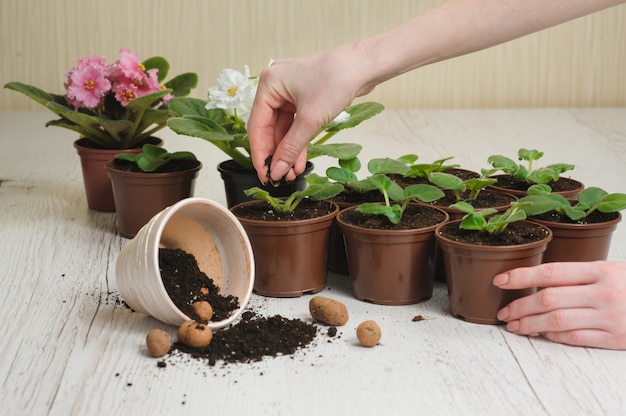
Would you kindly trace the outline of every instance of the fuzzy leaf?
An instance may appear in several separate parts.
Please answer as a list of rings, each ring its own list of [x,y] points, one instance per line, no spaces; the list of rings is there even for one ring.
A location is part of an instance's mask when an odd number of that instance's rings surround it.
[[[445,196],[444,192],[440,189],[434,186],[426,184],[416,184],[408,186],[404,190],[404,197],[407,199],[417,199],[423,202],[429,203],[440,199]]]

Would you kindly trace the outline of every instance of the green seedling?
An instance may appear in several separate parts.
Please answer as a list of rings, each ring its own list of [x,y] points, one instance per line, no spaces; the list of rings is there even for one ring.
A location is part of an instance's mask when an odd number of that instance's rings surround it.
[[[454,175],[443,172],[432,172],[427,176],[430,182],[444,189],[452,191],[457,201],[474,201],[479,196],[480,192],[488,186],[497,182],[498,179],[482,177],[463,180]],[[465,199],[463,194],[467,191],[470,191]]]
[[[291,195],[284,199],[277,198],[272,196],[266,191],[257,187],[250,188],[244,191],[245,195],[250,196],[255,199],[268,202],[276,212],[286,213],[293,212],[302,201],[306,198],[315,201],[322,201],[332,198],[340,193],[344,188],[342,184],[329,182],[326,177],[322,177],[316,174],[309,174],[306,178],[308,184],[306,189],[292,193]]]
[[[510,208],[502,214],[496,215],[497,210],[493,209],[476,210],[472,205],[464,201],[460,201],[450,206],[450,208],[455,208],[466,213],[460,223],[459,228],[466,230],[475,230],[492,234],[497,234],[503,232],[509,224],[526,219],[527,215],[524,208],[532,203],[524,202],[516,201],[512,203]]]
[[[542,214],[547,212],[554,211],[561,215],[565,215],[572,220],[576,221],[586,217],[597,210],[603,213],[609,213],[616,212],[626,209],[626,194],[622,193],[614,193],[610,194],[601,188],[595,187],[589,187],[580,192],[577,197],[577,201],[574,205],[561,195],[551,193],[551,189],[549,185],[535,185],[528,188],[528,195],[520,199],[519,202],[527,202],[531,205],[525,205],[525,211],[528,216],[533,216]]]
[[[148,173],[156,171],[160,167],[173,160],[197,160],[193,153],[186,151],[182,151],[170,153],[164,148],[149,144],[145,144],[142,148],[142,152],[137,154],[124,153],[115,155],[115,159],[119,160],[123,160],[135,163],[141,171]]]
[[[526,182],[530,184],[546,184],[552,181],[558,180],[560,175],[565,172],[574,169],[574,165],[562,163],[554,164],[538,168],[534,166],[534,162],[543,157],[544,152],[522,148],[518,150],[518,160],[527,162],[526,165],[518,163],[507,157],[500,155],[493,155],[488,158],[488,162],[492,165],[493,169],[483,169],[481,173],[485,177],[490,176],[499,171],[512,175],[515,179]]]

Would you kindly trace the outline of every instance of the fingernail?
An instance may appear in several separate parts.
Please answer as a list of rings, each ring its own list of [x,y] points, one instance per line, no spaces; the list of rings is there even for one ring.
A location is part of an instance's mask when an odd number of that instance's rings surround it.
[[[508,273],[504,273],[495,276],[492,282],[495,286],[501,286],[505,284],[509,281],[509,277]]]
[[[274,181],[279,181],[286,175],[290,168],[290,166],[285,162],[281,160],[279,160],[272,166],[271,171],[271,177],[270,179]]]
[[[515,321],[508,322],[506,328],[509,332],[518,332],[520,328],[520,324],[519,320],[515,320]]]
[[[508,307],[504,307],[497,312],[497,319],[501,321],[507,321],[508,317],[509,319],[509,314]]]

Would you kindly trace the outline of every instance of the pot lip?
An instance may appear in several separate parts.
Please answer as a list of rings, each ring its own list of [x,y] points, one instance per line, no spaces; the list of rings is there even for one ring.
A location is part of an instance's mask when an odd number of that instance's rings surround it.
[[[573,178],[562,176],[558,178],[569,182],[578,185],[578,187],[570,190],[554,192],[552,193],[557,194],[566,195],[579,192],[583,190],[585,186],[583,182]],[[519,193],[520,195],[524,195],[528,192],[519,190],[508,188],[500,186],[496,183],[497,184],[489,185],[488,189],[489,188],[504,192],[515,193]],[[512,176],[511,174],[498,174],[490,176],[495,178],[499,177]]]
[[[189,169],[172,172],[161,172],[157,173],[151,172],[133,172],[125,170],[118,169],[114,167],[114,159],[110,159],[105,165],[106,170],[110,173],[113,173],[122,176],[144,178],[152,178],[156,179],[158,178],[179,176],[193,172],[199,171],[202,167],[202,162],[196,159],[197,165],[194,167]]]
[[[107,153],[105,152],[116,153],[121,153],[131,151],[137,151],[141,149],[141,147],[115,149],[95,148],[83,145],[84,142],[90,140],[89,138],[82,136],[73,142],[73,146],[79,151],[87,151],[100,152]],[[155,136],[151,136],[145,139],[147,140],[152,139],[155,141],[152,144],[159,146],[163,146],[164,140]]]
[[[232,214],[241,222],[249,225],[264,226],[270,225],[273,227],[291,227],[295,225],[308,225],[326,221],[337,216],[340,211],[339,207],[335,202],[329,201],[324,201],[330,204],[334,208],[332,212],[318,217],[300,220],[286,220],[282,221],[266,220],[254,220],[240,217],[234,212],[238,206],[239,207],[249,205],[256,205],[261,203],[265,203],[265,201],[259,200],[252,200],[239,203],[229,209]]]
[[[434,231],[436,228],[449,222],[449,216],[447,212],[441,208],[432,206],[418,204],[425,208],[434,210],[442,213],[446,216],[443,221],[426,227],[403,230],[391,230],[377,229],[357,226],[352,224],[347,223],[340,218],[341,214],[346,211],[356,209],[359,205],[355,205],[345,208],[337,215],[336,220],[340,227],[349,230],[357,231],[361,233],[376,234],[393,234],[398,235],[422,233],[426,233]]]
[[[228,159],[224,160],[217,165],[217,170],[221,173],[227,173],[231,174],[234,173],[238,173],[232,170],[225,167],[224,164],[235,161],[232,159]],[[305,169],[303,173],[296,176],[299,177],[305,176],[313,170],[314,166],[313,162],[309,161],[306,161]],[[245,172],[238,172],[242,174],[250,173],[256,175],[256,171],[253,169],[252,169]],[[243,170],[245,169],[238,164]]]
[[[518,196],[511,193],[497,190],[493,189],[489,190],[490,189],[486,189],[480,192],[483,193],[505,195],[513,199],[510,204],[502,205],[480,208],[483,209],[495,209],[499,211],[503,211],[509,208],[513,202],[519,200]],[[460,210],[455,208],[451,208],[447,206],[439,206],[435,205],[425,204],[426,206],[430,206],[441,209],[449,213],[459,214],[464,213]]]
[[[617,217],[611,220],[603,222],[592,223],[578,224],[564,223],[544,220],[536,219],[529,217],[529,220],[546,226],[549,228],[551,227],[560,229],[577,230],[586,230],[608,228],[615,226],[622,220],[622,216],[620,212],[617,212]]]
[[[220,204],[210,199],[199,197],[191,197],[182,200],[172,205],[161,212],[163,218],[155,237],[157,244],[152,245],[155,251],[154,260],[156,264],[155,270],[159,270],[158,263],[158,251],[165,227],[172,217],[176,216],[181,208],[188,205],[197,204],[202,204],[207,205],[209,209],[214,209],[232,220],[240,239],[244,244],[250,264],[248,269],[249,281],[246,290],[246,295],[244,299],[240,299],[240,304],[238,309],[225,319],[220,321],[209,321],[206,326],[214,330],[219,329],[228,325],[240,316],[245,311],[253,290],[255,275],[254,255],[246,232],[242,225],[239,221],[230,211]],[[183,320],[187,320],[191,319],[176,306],[167,292],[159,272],[159,277],[158,281],[160,290],[166,294],[167,302]]]
[[[444,236],[441,231],[444,226],[451,224],[459,224],[462,220],[459,219],[438,225],[435,230],[435,236],[439,242],[441,242],[458,247],[468,248],[474,250],[502,251],[521,250],[540,246],[549,243],[553,238],[553,233],[551,229],[545,225],[534,221],[526,220],[520,222],[533,223],[542,227],[547,231],[547,236],[537,241],[516,245],[496,246],[471,244],[452,240]]]

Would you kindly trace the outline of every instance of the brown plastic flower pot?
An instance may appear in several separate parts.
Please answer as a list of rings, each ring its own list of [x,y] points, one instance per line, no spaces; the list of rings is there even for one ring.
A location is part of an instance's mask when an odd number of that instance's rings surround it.
[[[576,200],[577,196],[584,188],[584,184],[577,180],[565,177],[561,177],[557,180],[569,190],[561,191],[553,191],[553,193],[558,194],[569,200]],[[489,189],[514,195],[520,198],[528,195],[527,190],[514,189],[507,187],[503,187],[497,183],[489,186]],[[505,176],[512,176],[510,175],[495,175],[491,178],[497,178]]]
[[[113,166],[112,160],[106,166],[112,185],[116,210],[118,232],[122,237],[133,238],[139,231],[153,216],[169,206],[183,199],[191,197],[194,193],[195,181],[202,166],[199,160],[194,168],[181,171],[162,173],[131,172],[117,169]]]
[[[546,226],[552,230],[554,237],[548,245],[543,257],[543,262],[581,262],[605,260],[608,258],[612,236],[616,228],[622,217],[618,211],[613,219],[607,222],[579,224],[560,223],[534,219],[532,220]]]
[[[526,296],[535,292],[536,288],[517,290],[503,290],[493,285],[492,281],[495,275],[519,267],[535,266],[541,264],[543,254],[552,237],[552,233],[549,228],[542,226],[545,237],[539,241],[517,245],[495,246],[470,244],[453,240],[445,236],[445,227],[458,227],[460,221],[452,221],[437,228],[435,235],[443,254],[443,259],[449,294],[450,310],[453,316],[470,322],[482,324],[502,324],[496,317],[497,311],[515,299]]]
[[[431,215],[438,213],[438,220],[434,220],[432,225],[420,229],[400,230],[389,230],[366,228],[346,223],[343,214],[357,207],[348,207],[338,215],[337,222],[344,236],[348,263],[354,297],[360,300],[377,304],[390,305],[404,305],[417,303],[432,297],[434,282],[433,266],[436,243],[433,230],[440,224],[448,221],[448,215],[442,210],[438,208],[422,206],[425,210],[429,210]]]
[[[230,209],[242,224],[250,240],[254,254],[256,271],[255,275],[254,290],[256,294],[272,297],[297,297],[307,293],[316,293],[325,288],[327,279],[327,256],[330,228],[339,210],[337,204],[332,204],[333,211],[320,217],[303,220],[291,221],[254,220],[243,218],[237,214],[240,208],[253,204],[265,204],[265,201],[255,201],[242,202]]]
[[[74,146],[80,158],[84,185],[88,207],[92,210],[106,212],[115,212],[115,205],[112,187],[110,180],[105,167],[106,163],[113,159],[116,154],[125,153],[139,153],[142,151],[141,146],[130,149],[106,149],[96,148],[89,146],[89,140],[85,138],[80,138],[74,142]],[[160,138],[150,138],[148,143],[153,144],[158,146],[162,146],[163,142]]]

